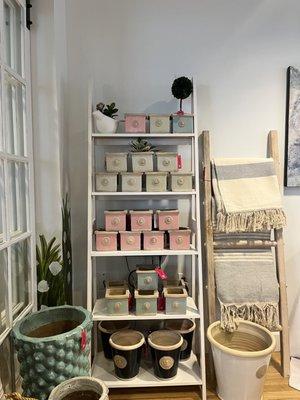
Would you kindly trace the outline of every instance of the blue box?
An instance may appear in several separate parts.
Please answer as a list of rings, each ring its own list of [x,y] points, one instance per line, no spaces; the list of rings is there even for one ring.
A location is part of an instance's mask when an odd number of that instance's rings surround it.
[[[173,114],[172,121],[172,129],[173,133],[193,133],[194,131],[194,119],[193,115],[185,114],[183,115]]]

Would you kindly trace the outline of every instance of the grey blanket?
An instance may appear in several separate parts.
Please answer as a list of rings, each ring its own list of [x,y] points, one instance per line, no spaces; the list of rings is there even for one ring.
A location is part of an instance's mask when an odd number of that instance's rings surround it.
[[[279,292],[274,259],[271,250],[251,251],[240,252],[227,250],[228,251],[216,251],[214,255],[217,291],[217,295],[221,308],[221,319],[222,327],[230,332],[237,328],[239,318],[246,319],[266,327],[271,330],[279,330],[279,315],[278,310]]]

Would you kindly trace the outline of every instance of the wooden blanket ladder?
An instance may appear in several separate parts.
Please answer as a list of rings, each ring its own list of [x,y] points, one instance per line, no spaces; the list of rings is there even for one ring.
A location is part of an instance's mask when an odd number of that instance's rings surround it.
[[[220,248],[220,244],[214,243],[214,237],[212,217],[212,192],[211,169],[210,142],[210,136],[208,131],[204,131],[201,136],[203,172],[202,186],[203,200],[203,224],[204,246],[203,259],[206,271],[207,307],[207,318],[209,325],[216,320],[216,293],[214,263],[214,248]],[[279,308],[281,329],[280,333],[281,355],[281,372],[284,377],[288,377],[290,370],[290,359],[289,338],[288,315],[287,296],[286,287],[285,266],[283,229],[274,229],[274,240],[262,241],[259,243],[250,241],[246,244],[232,243],[221,245],[222,248],[231,248],[235,249],[252,248],[267,248],[274,247],[275,251],[275,257],[279,287]],[[282,177],[279,158],[278,141],[278,136],[276,131],[270,131],[268,137],[268,157],[272,157],[274,161],[279,183],[282,190]],[[211,371],[213,371],[213,367],[210,367]]]

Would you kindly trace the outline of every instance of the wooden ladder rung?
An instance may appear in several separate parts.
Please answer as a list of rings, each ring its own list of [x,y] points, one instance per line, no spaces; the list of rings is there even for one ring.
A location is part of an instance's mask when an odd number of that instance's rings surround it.
[[[215,241],[214,244],[214,249],[265,249],[277,246],[277,242],[272,240],[266,240],[264,241],[247,241],[246,243],[241,241],[242,242],[233,242]]]

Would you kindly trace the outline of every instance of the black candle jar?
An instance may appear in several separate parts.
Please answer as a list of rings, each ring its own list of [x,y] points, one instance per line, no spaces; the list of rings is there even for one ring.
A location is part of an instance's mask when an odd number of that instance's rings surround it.
[[[145,342],[143,334],[138,331],[132,330],[121,330],[111,335],[109,342],[112,348],[113,357],[115,372],[117,377],[121,379],[132,379],[137,375],[139,371],[142,349],[142,347]]]
[[[98,331],[101,334],[102,346],[104,352],[104,356],[108,359],[112,359],[113,356],[111,347],[109,343],[110,336],[114,333],[123,329],[129,329],[131,324],[127,321],[103,321],[98,324]],[[98,344],[99,342],[99,336],[101,335],[98,335]],[[100,350],[99,347],[98,350]]]
[[[183,338],[183,343],[181,347],[180,356],[180,360],[185,360],[189,358],[191,354],[194,331],[196,326],[195,321],[187,319],[182,319],[184,320],[172,320],[166,321],[165,326],[166,329],[175,331],[179,333]]]
[[[180,354],[180,349],[182,345],[183,341],[182,336],[178,333],[174,331],[168,330],[160,330],[151,333],[148,338],[148,343],[151,349],[151,353],[154,367],[154,372],[157,377],[163,379],[169,379],[175,377],[177,373]]]

